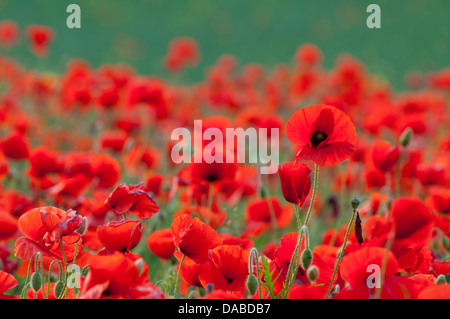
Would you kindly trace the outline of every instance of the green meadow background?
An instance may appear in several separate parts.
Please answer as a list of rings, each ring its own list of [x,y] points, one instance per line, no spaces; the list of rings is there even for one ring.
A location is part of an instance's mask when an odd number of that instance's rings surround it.
[[[86,59],[95,67],[107,62],[112,63],[126,62],[132,65],[142,74],[150,74],[168,77],[161,64],[171,39],[180,36],[194,37],[199,43],[202,57],[201,64],[187,71],[184,79],[190,81],[201,81],[208,65],[213,64],[221,54],[227,53],[235,55],[241,63],[257,62],[270,68],[280,62],[290,62],[297,47],[303,42],[313,42],[324,51],[326,68],[331,68],[339,53],[349,53],[366,63],[369,71],[389,81],[397,88],[403,88],[404,75],[410,71],[426,72],[438,70],[449,65],[450,23],[450,0],[324,0],[312,1],[290,0],[271,1],[267,0],[252,1],[236,0],[219,1],[205,0],[174,1],[160,0],[0,0],[0,20],[11,19],[19,23],[22,31],[28,23],[42,24],[54,27],[57,39],[52,43],[49,57],[44,61],[39,61],[29,50],[27,40],[22,36],[20,45],[2,54],[15,57],[28,68],[51,70],[57,72],[63,70],[67,61],[74,57]],[[71,2],[81,6],[82,29],[68,29],[66,25],[66,8]],[[381,29],[368,29],[366,25],[366,8],[371,2],[381,6]]]

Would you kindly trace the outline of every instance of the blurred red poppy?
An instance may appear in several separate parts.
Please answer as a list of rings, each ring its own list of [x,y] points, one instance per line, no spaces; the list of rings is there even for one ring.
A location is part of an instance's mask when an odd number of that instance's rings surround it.
[[[392,170],[396,164],[398,160],[400,152],[400,148],[398,146],[394,147],[387,141],[377,139],[374,143],[372,154],[373,161],[376,167],[380,170],[384,172],[388,172]]]

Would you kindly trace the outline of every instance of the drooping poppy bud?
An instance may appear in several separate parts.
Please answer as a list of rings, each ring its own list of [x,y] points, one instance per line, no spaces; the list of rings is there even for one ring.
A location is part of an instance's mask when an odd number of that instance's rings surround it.
[[[384,172],[388,172],[392,170],[396,164],[398,160],[400,151],[399,147],[391,145],[388,141],[380,140],[376,140],[374,144],[372,155],[374,165],[380,170]]]
[[[60,280],[58,281],[57,281],[54,287],[54,295],[56,299],[59,299],[61,296],[63,292],[64,288],[64,282]]]
[[[258,281],[255,275],[251,274],[250,274],[247,279],[247,288],[249,291],[251,295],[255,295],[257,291],[258,287]]]
[[[38,272],[34,272],[31,278],[31,286],[34,291],[37,292],[39,291],[42,285],[42,281],[41,274]]]
[[[309,249],[305,249],[302,254],[301,257],[302,266],[304,269],[308,269],[311,264],[313,257],[312,251]]]
[[[301,207],[306,199],[311,187],[310,170],[308,166],[302,163],[290,162],[285,164],[281,167],[280,165],[278,171],[279,173],[282,191],[285,200],[293,204],[299,205]]]
[[[356,212],[357,214],[355,222],[355,235],[359,244],[361,245],[363,241],[362,232],[361,220],[359,214],[359,212]]]

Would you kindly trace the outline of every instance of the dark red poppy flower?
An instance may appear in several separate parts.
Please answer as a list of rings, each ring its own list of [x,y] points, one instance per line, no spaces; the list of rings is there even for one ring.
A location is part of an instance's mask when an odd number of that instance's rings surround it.
[[[396,164],[398,160],[400,152],[400,147],[391,145],[388,141],[382,140],[377,139],[374,143],[372,154],[373,163],[378,169],[384,172],[388,172],[392,170]]]
[[[214,229],[207,225],[197,218],[192,218],[190,215],[182,214],[175,219],[171,225],[171,229],[175,246],[179,251],[197,263],[201,263],[207,260],[208,251],[222,244],[222,241],[217,233]]]
[[[114,189],[105,202],[105,206],[117,214],[124,214],[130,211],[137,217],[141,219],[147,219],[153,217],[153,215],[159,211],[159,207],[150,195],[145,192],[143,184],[135,185],[131,185],[121,184]]]
[[[415,173],[416,177],[422,185],[426,187],[431,186],[441,186],[446,184],[447,176],[445,166],[441,163],[432,162],[430,163],[421,163],[416,166]]]
[[[97,227],[97,235],[99,240],[107,250],[116,250],[128,252],[138,244],[141,238],[141,233],[142,225],[140,220],[125,219],[127,220],[116,221],[112,221],[104,225]]]
[[[214,289],[219,289],[227,291],[244,291],[246,287],[246,282],[248,275],[248,265],[249,251],[245,250],[238,246],[234,245],[222,245],[213,249],[211,253],[211,258],[210,267],[202,270],[202,271],[199,275],[199,279],[205,289],[210,284],[214,284]]]
[[[99,154],[95,156],[92,166],[93,173],[96,177],[98,181],[97,186],[101,188],[108,188],[113,186],[119,181],[121,173],[120,165],[115,158],[109,155],[105,154]]]
[[[22,134],[17,132],[13,132],[6,137],[5,137],[1,143],[1,147],[5,156],[12,159],[17,160],[27,159],[29,157],[30,149],[28,138]]]
[[[19,237],[16,241],[14,251],[15,256],[23,260],[28,260],[34,258],[38,251],[45,255],[62,261],[62,256],[61,245],[63,245],[67,261],[73,260],[76,244],[80,239],[80,235],[74,231],[82,224],[82,217],[72,210],[65,211],[55,207],[48,206],[33,209],[22,215],[18,221],[19,230],[27,237]],[[78,252],[82,251],[80,246]]]
[[[174,244],[172,231],[169,229],[161,229],[155,231],[148,236],[147,240],[147,244],[149,248],[154,254],[160,258],[164,259],[168,259],[172,257],[175,250],[175,246]]]
[[[320,104],[307,107],[299,110],[292,115],[287,124],[286,133],[289,140],[300,147],[297,157],[305,160],[311,160],[319,165],[326,166],[339,164],[347,159],[352,155],[356,148],[357,137],[356,130],[350,118],[344,112],[334,107]]]
[[[310,173],[310,169],[305,164],[301,163],[293,162],[283,164],[283,167],[279,166],[278,171],[280,177],[281,185],[282,192],[285,200],[300,207],[302,206],[306,199],[310,190],[311,184]]]
[[[45,57],[48,51],[48,47],[50,43],[54,37],[54,31],[50,28],[45,26],[39,25],[31,25],[27,27],[27,34],[30,41],[33,53],[40,57]]]
[[[29,174],[33,177],[37,178],[41,178],[50,173],[55,173],[60,172],[63,168],[63,164],[59,157],[58,152],[49,149],[44,146],[38,146],[31,151],[29,159],[30,161],[30,170]]]
[[[394,222],[395,228],[395,244],[400,245],[411,246],[415,248],[421,248],[427,245],[431,238],[435,221],[435,218],[433,214],[419,199],[411,198],[399,198],[392,203],[390,215]]]

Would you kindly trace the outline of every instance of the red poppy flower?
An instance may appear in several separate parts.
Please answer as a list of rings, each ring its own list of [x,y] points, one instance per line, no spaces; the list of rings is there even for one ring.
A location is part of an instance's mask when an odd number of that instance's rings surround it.
[[[286,135],[291,142],[300,146],[300,150],[296,156],[305,160],[311,160],[319,165],[326,166],[335,165],[341,163],[352,155],[356,148],[357,137],[355,128],[349,117],[344,112],[334,107],[320,104],[307,107],[299,110],[292,115],[287,124]]]
[[[14,21],[7,20],[3,20],[5,21],[0,22],[0,45],[7,47],[9,47],[13,45],[17,40],[19,33],[19,29],[17,25]]]
[[[361,249],[347,255],[343,258],[339,268],[341,274],[345,281],[349,283],[352,288],[363,288],[368,289],[367,282],[368,277],[372,274],[368,269],[368,265],[377,265],[381,268],[386,249],[381,247],[368,247]],[[385,271],[385,277],[388,278],[393,276],[398,272],[399,268],[398,263],[393,253],[389,251]]]
[[[90,270],[82,286],[80,299],[96,299],[108,297],[111,298],[129,298],[132,291],[140,288],[144,288],[149,279],[148,274],[148,267],[139,256],[130,253],[126,254],[116,251],[110,255],[93,255],[89,257],[88,262]],[[136,262],[139,258],[143,263],[145,267],[141,270],[137,267]]]
[[[29,159],[30,161],[30,176],[37,178],[41,178],[47,174],[61,171],[63,167],[62,168],[62,163],[57,152],[46,148],[45,146],[38,146],[31,151]]]
[[[450,285],[448,284],[444,284],[440,285],[434,285],[427,288],[420,292],[418,298],[421,299],[449,299],[450,293]]]
[[[22,134],[17,132],[13,132],[7,136],[1,143],[1,147],[6,157],[16,160],[20,160],[25,159],[29,157],[30,149],[28,138]]]
[[[147,240],[147,244],[150,250],[156,255],[160,258],[164,259],[168,259],[172,257],[175,251],[175,247],[173,239],[173,235],[170,229],[162,229],[155,231],[148,236]]]
[[[54,39],[54,33],[52,29],[48,27],[39,25],[31,25],[27,27],[27,34],[29,38],[31,45],[33,53],[40,57],[44,57],[47,55],[48,47],[49,43]]]
[[[17,280],[10,274],[4,271],[0,270],[0,299],[5,299],[14,298],[14,296],[11,296],[5,295],[5,292],[17,286],[18,284]]]
[[[426,202],[435,212],[447,214],[450,213],[450,188],[446,188],[432,187],[429,192],[429,196],[427,197]]]
[[[275,196],[260,198],[255,199],[248,203],[245,211],[246,229],[243,236],[252,236],[257,237],[263,233],[274,221],[278,227],[286,227],[291,222],[293,214],[293,209],[290,204],[282,205],[281,206],[279,198]]]
[[[116,221],[112,221],[104,225],[97,227],[97,235],[99,240],[107,250],[116,250],[128,252],[138,244],[140,240],[141,236],[141,232],[142,226],[140,220],[125,219],[127,220]]]
[[[171,225],[171,229],[175,246],[178,250],[197,263],[201,263],[207,260],[208,251],[223,243],[216,231],[212,228],[204,223],[199,218],[192,218],[190,215],[182,214],[175,219]]]
[[[105,202],[105,206],[110,209],[115,213],[121,215],[130,211],[137,217],[141,219],[149,219],[156,213],[159,211],[159,207],[150,195],[145,192],[143,184],[135,185],[130,185],[122,184],[117,186]]]
[[[249,251],[245,250],[238,246],[232,245],[222,245],[213,249],[211,256],[211,260],[210,267],[202,271],[199,275],[199,279],[205,289],[208,284],[213,284],[215,289],[219,289],[227,291],[243,291],[246,287],[246,282],[248,275],[248,265]]]
[[[13,237],[16,233],[18,229],[18,224],[16,219],[8,213],[2,212],[0,212],[0,240],[7,240]]]
[[[103,188],[108,188],[113,186],[119,181],[121,172],[120,166],[116,159],[110,155],[102,154],[98,154],[94,158],[92,166],[93,172],[98,180],[98,187]]]
[[[390,215],[394,222],[395,228],[395,244],[400,245],[411,246],[415,248],[420,248],[426,246],[431,238],[435,221],[434,215],[420,200],[412,198],[399,198],[392,203]]]
[[[82,224],[82,217],[72,210],[65,211],[55,207],[48,206],[33,209],[24,214],[19,218],[18,223],[19,230],[27,237],[21,237],[16,240],[14,251],[15,256],[23,260],[28,260],[34,258],[38,251],[45,255],[62,261],[61,245],[63,245],[67,261],[73,260],[74,256],[76,242],[80,240],[80,235],[74,231]]]
[[[445,185],[447,177],[446,172],[445,166],[440,163],[436,163],[421,163],[416,167],[415,172],[416,177],[423,186],[441,185]]]
[[[300,207],[302,206],[307,197],[311,187],[310,170],[305,164],[301,163],[293,162],[283,164],[283,167],[279,166],[278,171],[280,177],[282,192],[285,200]]]
[[[380,170],[384,172],[388,172],[392,170],[396,164],[398,160],[400,152],[400,148],[398,146],[394,147],[387,141],[377,139],[374,143],[372,154],[373,161],[376,167]]]

